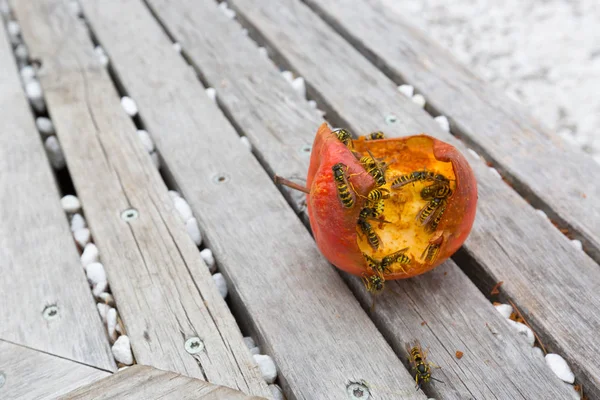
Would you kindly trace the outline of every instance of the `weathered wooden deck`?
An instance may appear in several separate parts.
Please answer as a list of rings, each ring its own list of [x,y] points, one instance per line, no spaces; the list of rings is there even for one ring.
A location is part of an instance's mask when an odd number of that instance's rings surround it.
[[[600,175],[600,165],[568,148],[530,117],[526,110],[476,78],[417,30],[373,0],[280,0],[276,5],[261,0],[229,0],[229,16],[215,0],[80,0],[82,15],[70,0],[11,1],[0,29],[0,399],[77,398],[124,398],[281,399],[272,372],[258,367],[255,352],[272,357],[277,367],[277,381],[288,399],[579,399],[574,387],[557,378],[534,347],[493,306],[491,300],[514,302],[549,351],[565,357],[588,398],[600,398],[600,265],[600,185],[592,178]],[[478,179],[479,205],[472,233],[459,253],[432,272],[406,281],[396,281],[371,312],[370,298],[359,279],[337,271],[319,254],[306,222],[304,197],[272,183],[273,172],[302,182],[306,174],[313,136],[324,117],[280,74],[283,68],[305,79],[309,98],[325,111],[328,123],[362,133],[381,129],[390,137],[424,132],[455,145],[467,157]],[[105,271],[114,303],[106,290],[90,289],[80,257],[83,245],[75,243],[60,198],[75,191]],[[436,379],[418,391],[407,365],[405,343],[416,339],[428,348]],[[34,118],[51,118],[68,168],[51,168]],[[34,65],[43,93],[45,110],[27,103],[33,94],[24,88],[23,66]],[[130,340],[135,366],[120,371],[111,350],[117,336]],[[409,84],[428,101],[424,109],[397,90],[398,84]],[[188,233],[196,227],[185,201],[167,192],[174,188],[186,199],[199,226],[203,242],[199,248]],[[209,253],[210,248],[227,283],[228,297],[220,293]],[[134,98],[140,113],[131,118],[120,104],[122,95]],[[154,142],[146,148],[136,130],[146,129]],[[449,117],[451,133],[433,119],[441,114]],[[94,47],[101,45],[111,62],[105,66]],[[206,95],[206,87],[216,88],[217,102]],[[246,336],[251,336],[259,347],[248,350]],[[503,282],[498,296],[489,296],[496,283]],[[28,58],[16,51],[18,44],[27,46]],[[571,239],[584,243],[580,250]]]

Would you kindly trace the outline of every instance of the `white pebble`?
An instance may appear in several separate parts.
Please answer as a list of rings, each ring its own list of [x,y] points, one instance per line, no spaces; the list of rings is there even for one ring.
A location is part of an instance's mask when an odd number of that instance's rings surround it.
[[[88,281],[94,285],[102,281],[107,281],[107,278],[105,270],[102,264],[98,262],[88,264],[85,268]]]
[[[217,96],[216,89],[215,89],[211,87],[207,88],[206,87],[205,91],[208,97],[215,103],[217,102],[216,99],[216,94]]]
[[[441,115],[434,118],[434,119],[442,129],[443,130],[446,132],[450,132],[450,125],[449,121],[446,116]]]
[[[173,190],[169,190],[168,193],[171,197],[173,199],[180,197],[182,196],[177,191]]]
[[[182,222],[186,222],[193,217],[192,211],[189,205],[186,200],[181,197],[177,197],[173,199],[174,205],[181,218]]]
[[[92,263],[100,261],[99,260],[99,253],[97,248],[96,245],[92,243],[88,243],[85,247],[82,254],[80,258],[81,262],[81,264],[85,267]]]
[[[303,97],[301,98],[306,98],[306,89],[305,82],[303,77],[298,77],[293,80],[291,84],[294,89]]]
[[[254,347],[250,349],[250,353],[253,355],[258,354],[260,354],[260,350],[259,347]]]
[[[309,100],[308,103],[311,108],[315,109],[317,108],[317,104],[315,100]]]
[[[103,292],[96,296],[101,304],[103,304],[114,307],[115,303],[114,298],[111,293]]]
[[[282,390],[278,385],[274,384],[269,384],[268,386],[272,396],[274,400],[285,400],[285,397]]]
[[[36,74],[35,75],[35,70],[32,66],[28,65],[27,65],[22,68],[21,68],[20,72],[21,78],[24,84],[26,84],[31,81],[35,80]]]
[[[20,37],[21,31],[20,26],[17,21],[12,20],[7,22],[7,30],[11,44],[15,47],[20,41]]]
[[[81,17],[82,15],[82,11],[79,2],[77,1],[71,0],[73,1],[69,1],[69,9],[71,13],[77,17]]]
[[[548,217],[546,213],[543,210],[537,209],[534,211],[539,215],[546,219],[548,219]]]
[[[77,230],[73,232],[73,236],[75,241],[82,250],[91,240],[91,234],[88,228],[83,228]]]
[[[102,47],[97,45],[94,49],[97,58],[99,62],[102,66],[107,66],[109,63],[109,59],[106,53]]]
[[[7,1],[5,0],[0,0],[0,14],[6,16],[4,17],[9,18],[11,13],[11,11]]]
[[[241,32],[242,32],[242,35],[247,36],[248,36],[248,32],[249,33],[247,29],[243,28]]]
[[[87,227],[86,221],[82,215],[77,213],[78,214],[75,214],[71,217],[70,226],[72,232],[74,232],[77,230],[79,230]]]
[[[114,308],[109,308],[111,309],[107,312],[107,316],[106,321],[108,335],[112,343],[116,340],[117,336],[116,328],[117,324],[117,310]]]
[[[526,325],[522,323],[518,322],[508,319],[509,324],[521,335],[525,337],[530,346],[533,346],[535,342],[535,337],[532,330]]]
[[[176,42],[175,41],[172,45],[174,50],[179,53],[183,52],[182,51],[182,47],[180,43]]]
[[[252,151],[252,146],[249,140],[246,136],[242,136],[241,135],[240,140],[245,147],[249,150]]]
[[[220,293],[223,298],[227,297],[228,292],[227,285],[226,281],[221,273],[217,273],[212,276],[215,283]]]
[[[158,169],[160,168],[160,159],[157,151],[154,151],[150,153],[150,155],[151,159],[155,167]]]
[[[109,305],[101,303],[97,303],[97,308],[102,320],[104,324],[106,324],[107,316],[108,311],[112,308]]]
[[[220,4],[219,2],[219,7],[227,17],[231,19],[235,18],[236,13],[227,6],[229,5],[225,2],[221,2]]]
[[[532,347],[532,354],[533,354],[535,358],[539,358],[540,360],[544,360],[545,356],[541,348],[537,347],[533,346],[535,347]]]
[[[138,113],[138,108],[136,102],[131,98],[127,96],[123,96],[121,99],[121,104],[123,108],[128,115],[132,117],[136,116]]]
[[[425,98],[421,94],[417,94],[412,97],[413,104],[414,103],[418,105],[418,106],[422,108],[425,106],[426,102]]]
[[[129,338],[125,335],[121,335],[115,342],[112,347],[112,352],[117,362],[127,365],[133,364],[133,356],[131,351],[130,342]]]
[[[137,133],[138,137],[144,146],[144,147],[149,154],[155,150],[155,146],[150,136],[146,130],[140,130],[137,130]]]
[[[467,149],[467,150],[473,157],[477,159],[481,159],[480,155],[472,149],[470,148]]]
[[[294,80],[294,77],[292,72],[290,71],[284,70],[286,71],[282,71],[281,74],[291,85]]]
[[[54,135],[47,138],[44,143],[50,163],[54,169],[58,170],[64,168],[66,164],[65,158],[57,138]]]
[[[555,374],[559,378],[565,382],[573,384],[575,379],[574,375],[564,358],[557,354],[549,353],[545,357],[546,362],[549,367]]]
[[[583,246],[581,241],[576,239],[572,240],[571,239],[571,243],[576,249],[580,250],[583,250]]]
[[[20,62],[24,64],[28,61],[29,57],[29,53],[27,47],[22,43],[21,43],[14,49],[14,53],[16,58],[18,62]]]
[[[61,204],[64,211],[68,213],[75,213],[81,210],[81,204],[79,200],[76,196],[72,195],[67,195],[61,198]]]
[[[37,118],[36,119],[36,125],[38,130],[41,134],[46,136],[55,134],[55,130],[52,122],[49,118],[45,117],[39,117]]]
[[[99,296],[107,290],[108,286],[108,282],[106,281],[100,281],[93,286],[92,292],[95,298]]]
[[[201,251],[200,254],[202,258],[207,265],[211,273],[215,271],[216,271],[216,265],[214,257],[212,252],[210,249],[206,248]]]
[[[496,310],[504,317],[508,319],[511,315],[513,313],[513,309],[511,305],[505,304],[498,304],[500,305],[495,305]]]
[[[397,87],[398,91],[406,96],[406,97],[411,98],[413,97],[414,93],[414,86],[404,84]]]
[[[186,230],[191,239],[193,240],[196,245],[196,246],[200,246],[202,242],[202,238],[198,223],[196,219],[197,218],[190,218],[189,220],[185,222]]]
[[[256,344],[253,338],[249,336],[248,337],[244,337],[243,340],[246,345],[248,349],[252,349],[252,348],[256,347]]]
[[[489,167],[490,172],[494,175],[498,177],[500,179],[502,179],[502,177],[498,171],[494,168],[493,167]]]
[[[264,47],[259,47],[258,50],[260,54],[266,58],[269,58],[268,52],[266,48]]]
[[[30,102],[34,109],[38,112],[43,112],[45,109],[45,103],[43,97],[43,92],[40,84],[38,80],[33,79],[25,84],[25,88],[26,94]]]
[[[258,365],[262,374],[264,380],[269,384],[273,383],[277,377],[277,369],[275,364],[273,360],[270,356],[266,355],[256,354],[258,355],[253,355],[254,360]]]

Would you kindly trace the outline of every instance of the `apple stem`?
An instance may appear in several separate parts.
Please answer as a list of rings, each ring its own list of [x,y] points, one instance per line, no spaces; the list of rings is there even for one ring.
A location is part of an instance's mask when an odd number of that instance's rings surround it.
[[[274,178],[275,183],[284,185],[296,190],[301,191],[305,193],[310,194],[310,190],[309,189],[277,175],[275,175]]]

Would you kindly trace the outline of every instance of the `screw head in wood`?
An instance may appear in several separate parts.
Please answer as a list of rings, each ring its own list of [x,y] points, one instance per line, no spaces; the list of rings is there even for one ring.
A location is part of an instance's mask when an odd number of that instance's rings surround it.
[[[43,312],[43,316],[46,320],[50,320],[55,319],[58,315],[58,307],[55,305],[49,305],[44,308]]]
[[[221,184],[226,182],[229,181],[229,177],[227,174],[221,173],[219,174],[218,174],[213,177],[213,181],[218,184]]]
[[[190,354],[195,354],[199,353],[204,350],[204,344],[200,338],[198,337],[192,337],[188,339],[187,339],[185,343],[185,350]]]
[[[364,382],[351,382],[347,387],[347,391],[349,399],[354,400],[366,400],[370,398],[370,393],[369,389]]]
[[[390,125],[396,123],[397,121],[397,117],[395,115],[391,114],[385,117],[385,120],[386,124]]]
[[[139,214],[137,210],[132,208],[130,209],[124,210],[121,214],[121,219],[127,222],[137,219],[139,216]]]
[[[302,155],[306,155],[310,154],[312,150],[312,146],[310,145],[305,145],[301,147],[300,152]]]

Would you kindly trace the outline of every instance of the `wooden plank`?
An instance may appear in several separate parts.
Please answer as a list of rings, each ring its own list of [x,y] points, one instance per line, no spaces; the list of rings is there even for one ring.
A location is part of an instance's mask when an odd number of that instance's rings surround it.
[[[66,400],[93,400],[112,399],[167,400],[193,399],[204,400],[258,400],[265,399],[264,397],[250,396],[223,386],[214,385],[204,381],[145,366],[135,365],[94,383],[78,389],[60,398]]]
[[[17,345],[0,339],[0,392],[0,396],[4,399],[55,399],[56,397],[110,375],[110,373],[90,366]]]
[[[516,301],[525,315],[554,350],[565,355],[589,392],[600,393],[600,368],[589,361],[600,354],[600,343],[595,339],[600,323],[600,316],[596,311],[600,305],[600,299],[595,295],[600,279],[600,269],[587,255],[573,247],[567,238],[555,229],[513,190],[501,180],[482,162],[466,151],[465,145],[451,135],[445,132],[422,110],[396,90],[396,85],[364,58],[348,43],[312,12],[308,7],[296,0],[280,1],[276,9],[254,0],[230,0],[230,4],[253,32],[274,47],[284,62],[306,78],[311,94],[323,104],[338,126],[347,126],[355,132],[368,132],[382,129],[393,136],[426,132],[454,145],[463,152],[471,164],[479,182],[479,205],[477,218],[470,237],[465,244],[463,254],[476,263],[475,277],[487,277],[487,284],[504,280],[503,293]],[[386,116],[396,115],[397,121],[385,126]]]
[[[527,394],[547,393],[549,397],[563,397],[570,394],[540,360],[536,360],[527,348],[515,338],[515,334],[492,306],[453,262],[449,262],[434,273],[401,283],[395,289],[402,297],[384,296],[385,300],[379,303],[373,318],[398,354],[406,355],[403,341],[417,337],[428,345],[432,359],[443,368],[435,374],[447,384],[428,389],[428,394],[444,398],[521,398]],[[255,146],[255,151],[271,171],[283,170],[291,176],[303,175],[308,167],[308,159],[297,157],[300,143],[312,141],[314,126],[321,121],[302,98],[297,97],[274,65],[258,53],[255,45],[241,34],[241,27],[236,23],[228,20],[214,4],[182,0],[175,6],[163,0],[149,0],[148,3],[155,15],[183,47],[186,56],[198,69],[202,78],[218,90],[219,103]],[[357,278],[348,280],[365,305],[370,303],[370,298]],[[467,355],[459,361],[454,357],[458,348]],[[430,304],[453,304],[439,309]],[[424,318],[428,321],[427,325],[420,325]]]
[[[240,141],[237,133],[213,102],[206,96],[193,71],[172,47],[171,43],[143,3],[137,0],[96,2],[82,1],[83,8],[93,30],[110,57],[111,63],[126,89],[138,103],[141,117],[154,137],[167,169],[195,210],[208,243],[230,285],[230,301],[240,314],[239,321],[251,329],[263,350],[274,358],[278,366],[280,383],[290,398],[338,399],[347,396],[348,382],[364,380],[372,384],[372,395],[382,397],[381,393],[405,393],[405,398],[425,398],[414,390],[414,381],[335,271],[321,256],[307,231],[254,157]]]
[[[375,0],[350,1],[346,0],[305,1],[357,48],[397,82],[408,82],[427,98],[429,108],[450,118],[454,133],[494,164],[519,192],[538,208],[543,208],[550,217],[568,230],[570,235],[583,241],[585,251],[600,262],[600,202],[600,185],[588,177],[600,175],[600,166],[584,153],[573,148],[533,119],[526,107],[511,100],[500,90],[480,80],[423,32],[409,23],[399,14],[392,12]]]
[[[73,241],[67,220],[60,204],[60,196],[44,149],[21,85],[15,61],[3,27],[0,27],[0,118],[2,125],[0,132],[0,229],[0,258],[2,264],[0,275],[0,338],[61,357],[106,370],[116,369],[107,339]],[[46,306],[58,306],[57,318],[45,319],[43,314]]]
[[[66,1],[38,1],[16,4],[15,12],[22,22],[23,35],[33,57],[41,61],[43,66],[39,74],[50,112],[63,148],[74,183],[85,210],[87,219],[107,270],[110,284],[137,362],[196,377],[254,394],[265,395],[268,389],[244,342],[234,319],[216,287],[195,245],[188,236],[167,192],[167,188],[137,136],[134,124],[121,108],[118,95],[108,74],[95,59],[92,43],[82,23],[69,13]],[[185,349],[184,342],[191,337],[200,337],[204,344],[204,351],[191,356]],[[131,208],[138,210],[138,218],[126,224],[121,218],[121,212]]]

